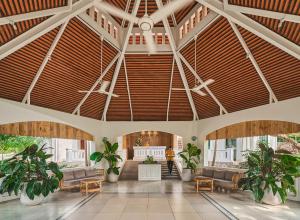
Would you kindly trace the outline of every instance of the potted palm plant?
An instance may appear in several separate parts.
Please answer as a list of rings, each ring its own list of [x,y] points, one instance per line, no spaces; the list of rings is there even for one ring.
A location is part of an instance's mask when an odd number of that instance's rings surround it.
[[[239,186],[244,190],[249,190],[253,192],[254,197],[257,202],[261,202],[272,205],[278,205],[285,202],[289,191],[296,194],[296,190],[294,184],[294,179],[300,176],[300,159],[299,155],[285,154],[281,153],[277,153],[265,142],[258,142],[258,150],[249,152],[246,156],[248,169],[245,174],[246,176],[239,181]]]
[[[107,170],[108,177],[108,181],[111,182],[117,182],[120,173],[119,171],[120,167],[116,166],[118,165],[118,161],[122,161],[122,160],[121,156],[116,153],[118,148],[118,143],[111,144],[105,137],[103,140],[103,141],[105,148],[103,152],[95,152],[90,156],[90,160],[95,161],[96,163],[100,162],[103,158],[107,161],[109,166]]]
[[[201,151],[196,145],[189,143],[187,144],[187,148],[183,150],[184,151],[178,153],[179,155],[183,160],[185,165],[186,165],[184,169],[183,167],[182,174],[182,180],[185,181],[191,181],[192,179],[192,172],[194,172],[198,165],[200,161],[200,157]]]
[[[59,187],[59,182],[63,176],[62,172],[59,170],[58,165],[54,162],[47,162],[46,160],[53,156],[45,152],[45,145],[39,148],[37,144],[33,144],[25,149],[25,150],[15,155],[11,158],[1,161],[0,166],[0,178],[2,175],[2,180],[0,184],[0,194],[8,193],[10,196],[13,192],[16,196],[21,192],[21,196],[20,200],[22,204],[27,205],[36,205],[41,203],[49,194]]]

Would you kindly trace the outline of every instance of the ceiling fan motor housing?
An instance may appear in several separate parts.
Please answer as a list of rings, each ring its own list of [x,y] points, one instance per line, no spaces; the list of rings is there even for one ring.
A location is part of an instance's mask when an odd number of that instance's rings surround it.
[[[154,23],[150,17],[149,16],[145,16],[141,18],[140,17],[138,24],[142,31],[149,31],[153,28],[154,24]]]

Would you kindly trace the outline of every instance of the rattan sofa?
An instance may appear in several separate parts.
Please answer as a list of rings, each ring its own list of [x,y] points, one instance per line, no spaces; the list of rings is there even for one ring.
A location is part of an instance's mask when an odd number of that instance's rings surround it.
[[[60,189],[63,190],[78,188],[80,188],[80,184],[81,180],[92,179],[100,179],[104,180],[104,171],[103,169],[87,168],[76,168],[78,169],[74,169],[70,170],[70,169],[63,170],[63,178],[60,182]]]
[[[214,168],[202,168],[199,173],[200,174],[195,177],[208,177],[213,179],[214,181],[214,187],[217,189],[222,189],[226,190],[235,191],[238,189],[238,182],[243,175],[244,175],[243,172],[239,171],[213,169]]]

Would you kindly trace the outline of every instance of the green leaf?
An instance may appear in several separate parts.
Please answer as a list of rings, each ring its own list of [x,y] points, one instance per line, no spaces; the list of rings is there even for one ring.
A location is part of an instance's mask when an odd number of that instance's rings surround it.
[[[119,168],[121,167],[114,167],[112,170],[114,174],[119,175],[120,173],[119,172]]]
[[[90,160],[97,162],[100,162],[102,159],[104,155],[103,153],[99,152],[94,152],[94,153],[90,155]]]
[[[42,190],[42,184],[39,182],[35,182],[34,184],[33,191],[34,195],[35,195],[39,196],[41,194]]]
[[[26,193],[30,200],[33,200],[34,198],[34,180],[30,180],[27,185],[26,188]]]

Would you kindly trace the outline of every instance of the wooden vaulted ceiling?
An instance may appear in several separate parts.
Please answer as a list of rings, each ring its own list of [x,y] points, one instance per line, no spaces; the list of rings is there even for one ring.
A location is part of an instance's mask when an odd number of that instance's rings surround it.
[[[269,103],[269,94],[226,19],[220,18],[198,36],[196,42],[192,41],[180,51],[197,73],[203,80],[214,79],[214,83],[209,86],[215,96],[229,112],[233,112],[262,105]],[[72,113],[84,95],[77,90],[89,90],[101,73],[101,50],[103,55],[103,62],[102,69],[104,70],[116,55],[117,51],[104,41],[88,27],[75,17],[68,24],[48,63],[31,94],[31,104],[65,112]],[[131,121],[131,115],[129,99],[130,94],[133,117],[133,121],[165,121],[167,117],[168,102],[173,58],[172,54],[157,55],[125,54],[127,76],[130,93],[128,93],[126,81],[125,67],[123,62],[113,93],[120,94],[119,98],[112,97],[107,114],[107,121]],[[238,26],[239,30],[279,101],[300,96],[300,61],[244,29]],[[0,97],[20,102],[24,97],[50,46],[58,32],[58,27],[24,47],[0,61]],[[2,17],[44,9],[53,8],[66,5],[66,0],[27,0],[0,0],[0,16]],[[267,1],[251,0],[247,1],[235,0],[228,0],[232,4],[300,15],[300,3],[296,0],[279,0]],[[185,91],[171,91],[169,107],[169,120],[193,120],[193,114]],[[246,15],[294,43],[300,46],[299,24],[285,21],[279,29],[277,20],[256,16]],[[80,115],[101,120],[106,100],[106,95],[92,93],[80,108]],[[0,45],[4,44],[48,18],[40,18],[16,23],[17,31],[10,25],[0,25]],[[210,95],[202,96],[192,93],[193,100],[200,119],[219,115],[219,107]],[[175,63],[171,87],[176,88],[184,88],[178,68]],[[197,83],[192,72],[183,64],[185,75],[190,88],[194,87]],[[178,24],[195,5],[192,4],[174,14]],[[118,7],[125,9],[127,1],[115,0],[106,0]],[[114,64],[103,79],[111,82],[115,68]],[[157,8],[154,0],[149,0],[149,12],[154,12]],[[142,0],[138,16],[143,16],[144,1]],[[170,25],[174,25],[173,20],[169,18]]]

